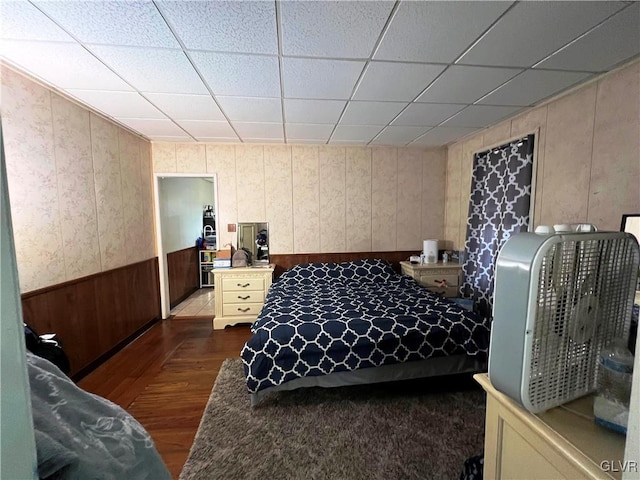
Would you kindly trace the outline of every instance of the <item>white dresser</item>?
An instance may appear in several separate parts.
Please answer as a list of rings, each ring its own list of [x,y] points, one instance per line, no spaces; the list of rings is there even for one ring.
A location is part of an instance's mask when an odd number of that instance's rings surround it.
[[[486,374],[477,374],[473,377],[487,393],[484,462],[484,478],[489,479],[529,480],[540,479],[618,479],[622,477],[625,437],[596,425],[593,419],[593,401],[591,396],[584,397],[536,415],[528,412],[511,399],[494,388]],[[630,465],[631,471],[637,472],[637,464]]]
[[[431,291],[442,294],[446,297],[454,297],[458,296],[462,266],[456,263],[442,263],[442,262],[427,264],[413,264],[407,261],[400,261],[402,275],[412,276],[419,284],[425,286]]]
[[[261,310],[268,290],[272,282],[275,265],[271,264],[267,267],[249,267],[214,269],[215,297],[215,316],[213,323],[213,329],[222,329],[227,326],[242,323],[253,323]]]

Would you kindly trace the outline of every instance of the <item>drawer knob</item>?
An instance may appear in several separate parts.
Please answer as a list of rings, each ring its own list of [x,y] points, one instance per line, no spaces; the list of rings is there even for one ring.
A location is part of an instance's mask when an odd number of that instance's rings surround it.
[[[250,307],[244,308],[245,309],[238,307],[237,310],[244,313],[248,312],[250,309]]]
[[[446,287],[448,286],[446,280],[444,279],[442,280],[434,280],[434,283],[438,285],[436,286],[442,287]]]
[[[246,287],[250,286],[250,283],[241,284],[239,283],[238,282],[237,286],[242,288],[246,288]]]
[[[238,295],[237,298],[243,300],[248,300],[250,297],[250,295],[242,296]]]

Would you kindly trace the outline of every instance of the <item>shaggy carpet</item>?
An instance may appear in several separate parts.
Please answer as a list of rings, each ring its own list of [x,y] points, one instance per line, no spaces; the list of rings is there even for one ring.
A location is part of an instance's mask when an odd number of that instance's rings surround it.
[[[251,408],[240,359],[225,359],[214,386],[180,480],[213,479],[381,479],[458,479],[466,458],[483,452],[485,394],[468,375],[463,376],[327,389],[311,388],[271,394],[255,408]]]

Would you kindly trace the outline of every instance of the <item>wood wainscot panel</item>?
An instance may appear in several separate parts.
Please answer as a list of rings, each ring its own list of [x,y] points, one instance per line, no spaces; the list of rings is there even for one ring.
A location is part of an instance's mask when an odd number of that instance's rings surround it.
[[[412,255],[416,255],[416,251],[388,251],[386,252],[353,252],[331,253],[291,254],[273,254],[269,256],[270,262],[276,265],[274,276],[277,278],[288,269],[296,265],[303,263],[345,262],[366,259],[383,259],[390,262],[395,271],[399,273],[401,272],[399,261],[407,260]]]
[[[152,259],[22,294],[23,320],[40,334],[55,333],[71,362],[71,377],[77,380],[95,368],[147,328],[160,319],[158,264],[157,257]]]
[[[167,265],[170,303],[171,309],[181,302],[199,288],[198,250],[195,246],[173,252],[167,254]]]

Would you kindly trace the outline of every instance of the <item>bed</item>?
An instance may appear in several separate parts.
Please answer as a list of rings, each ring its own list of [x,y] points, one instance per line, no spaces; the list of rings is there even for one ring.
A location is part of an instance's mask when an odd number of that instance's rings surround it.
[[[395,273],[389,263],[383,260],[360,260],[356,262],[300,264],[286,271],[270,288],[262,310],[251,329],[252,335],[241,351],[247,385],[252,405],[257,405],[264,396],[271,392],[314,386],[329,387],[388,381],[485,370],[489,340],[489,327],[471,312],[417,284],[412,278]]]

